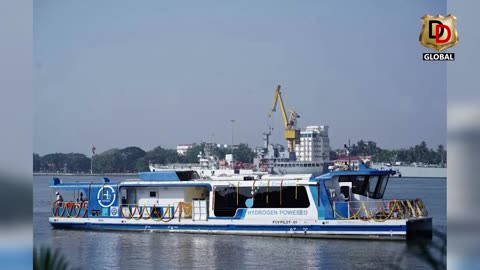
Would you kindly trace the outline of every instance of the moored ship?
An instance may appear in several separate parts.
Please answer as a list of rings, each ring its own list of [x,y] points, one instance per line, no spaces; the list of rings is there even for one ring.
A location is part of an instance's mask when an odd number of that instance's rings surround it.
[[[371,168],[382,169],[392,169],[396,171],[398,175],[402,177],[411,178],[447,178],[447,168],[445,167],[418,166],[405,166],[393,165],[377,164],[373,164]]]
[[[421,199],[396,199],[384,200],[383,195],[392,171],[381,171],[361,166],[358,171],[333,171],[318,177],[310,175],[263,175],[261,179],[227,180],[214,180],[202,179],[196,171],[164,171],[139,173],[139,179],[124,180],[114,183],[105,178],[99,183],[63,183],[57,178],[52,179],[50,186],[53,190],[62,194],[85,194],[87,201],[71,199],[72,200],[52,202],[52,214],[49,221],[54,228],[113,230],[133,230],[139,231],[255,235],[318,238],[322,237],[335,238],[402,239],[424,235],[431,237],[432,221]]]

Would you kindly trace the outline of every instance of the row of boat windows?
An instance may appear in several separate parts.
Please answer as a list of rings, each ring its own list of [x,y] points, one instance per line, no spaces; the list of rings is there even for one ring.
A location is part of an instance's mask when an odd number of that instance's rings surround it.
[[[235,214],[238,208],[247,208],[247,199],[253,199],[253,204],[250,208],[308,208],[310,204],[306,190],[304,186],[294,186],[282,187],[277,186],[273,187],[260,187],[256,188],[254,194],[252,195],[252,187],[241,187],[237,189],[236,187],[217,187],[215,191],[214,204],[214,214],[218,217],[233,217]]]
[[[320,165],[320,163],[287,163],[279,163],[275,165],[277,166],[275,167],[319,167]]]

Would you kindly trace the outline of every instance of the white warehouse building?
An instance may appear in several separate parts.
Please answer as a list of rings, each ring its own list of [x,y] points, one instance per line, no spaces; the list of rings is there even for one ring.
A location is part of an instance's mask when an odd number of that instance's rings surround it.
[[[300,131],[300,143],[295,146],[296,157],[298,161],[311,161],[326,162],[330,160],[330,149],[328,133],[328,126],[308,126],[304,129]]]

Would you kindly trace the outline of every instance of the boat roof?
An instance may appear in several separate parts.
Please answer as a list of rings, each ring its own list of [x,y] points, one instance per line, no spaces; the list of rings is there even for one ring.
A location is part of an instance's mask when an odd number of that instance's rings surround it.
[[[358,170],[350,170],[332,171],[326,174],[316,177],[322,179],[331,178],[335,176],[340,176],[359,175],[393,175],[397,172],[391,169],[389,170],[380,170],[372,168],[367,167],[365,164],[361,163],[359,166]]]
[[[103,185],[134,186],[157,186],[165,184],[179,186],[206,186],[227,184],[233,182],[248,183],[253,181],[262,182],[270,181],[275,182],[285,181],[285,184],[292,182],[300,183],[305,182],[315,182],[319,180],[327,180],[336,176],[353,175],[394,175],[396,172],[392,170],[384,170],[372,169],[360,163],[359,169],[355,170],[333,171],[315,178],[310,174],[269,175],[265,175],[260,179],[232,179],[227,177],[223,180],[201,179],[194,170],[164,170],[152,172],[139,172],[139,179],[127,179],[117,182],[111,182],[107,177],[102,177],[100,182],[86,182],[62,183],[59,178],[53,178],[50,182],[50,187],[54,188],[71,189],[82,189],[93,187],[99,187]]]
[[[160,181],[158,180],[165,181],[181,181],[182,177],[180,175],[184,176],[183,175],[184,172],[189,172],[193,175],[194,170],[178,170],[170,169],[172,170],[165,169],[165,170],[150,172],[142,172],[138,173],[140,179],[144,181]]]

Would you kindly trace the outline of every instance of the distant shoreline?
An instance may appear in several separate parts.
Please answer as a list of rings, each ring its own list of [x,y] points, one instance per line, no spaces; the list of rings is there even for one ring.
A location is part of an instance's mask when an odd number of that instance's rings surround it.
[[[135,176],[139,174],[137,173],[95,173],[91,174],[87,173],[41,173],[35,172],[34,171],[33,176]]]

